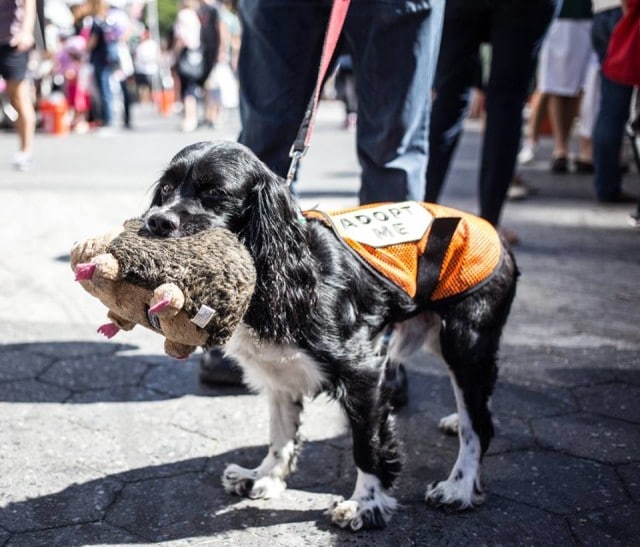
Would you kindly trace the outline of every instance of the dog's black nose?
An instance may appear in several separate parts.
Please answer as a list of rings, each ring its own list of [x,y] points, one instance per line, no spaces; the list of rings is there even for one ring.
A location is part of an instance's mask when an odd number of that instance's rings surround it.
[[[154,235],[162,237],[168,237],[177,230],[179,226],[179,222],[176,216],[163,212],[159,212],[153,214],[146,219],[146,228]]]

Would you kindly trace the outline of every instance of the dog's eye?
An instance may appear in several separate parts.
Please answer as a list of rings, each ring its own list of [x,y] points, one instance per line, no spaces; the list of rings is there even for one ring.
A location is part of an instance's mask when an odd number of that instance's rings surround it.
[[[214,187],[210,187],[212,188],[207,188],[202,191],[201,194],[203,198],[213,199],[214,198],[219,197],[219,193],[217,189]]]
[[[173,191],[173,186],[170,184],[166,183],[160,186],[161,195],[166,196],[172,193]]]

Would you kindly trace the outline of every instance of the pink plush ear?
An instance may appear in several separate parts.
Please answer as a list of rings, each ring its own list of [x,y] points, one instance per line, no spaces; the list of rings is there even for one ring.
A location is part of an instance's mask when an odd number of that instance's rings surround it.
[[[166,308],[171,302],[172,301],[170,297],[171,296],[166,296],[163,298],[154,305],[149,308],[149,312],[152,314],[156,314],[160,312]]]
[[[94,263],[81,263],[76,266],[75,275],[75,281],[86,280],[91,280],[97,265]]]
[[[115,336],[119,332],[120,328],[114,323],[107,323],[100,326],[96,331],[102,334],[109,339]]]

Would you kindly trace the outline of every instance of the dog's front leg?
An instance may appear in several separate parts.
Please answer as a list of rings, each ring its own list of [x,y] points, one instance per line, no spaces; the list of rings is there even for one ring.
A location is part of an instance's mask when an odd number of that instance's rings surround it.
[[[350,422],[352,430],[354,460],[357,470],[356,486],[349,500],[337,499],[327,512],[333,523],[341,527],[356,531],[362,528],[382,528],[388,523],[397,504],[390,492],[402,466],[401,448],[397,439],[388,395],[382,392],[382,381],[380,373],[375,370],[352,369],[358,377],[349,382],[352,387],[342,401]]]
[[[287,487],[284,480],[289,473],[295,470],[299,441],[297,435],[300,423],[300,415],[303,409],[302,397],[293,399],[289,393],[281,392],[271,392],[269,396],[270,426],[270,437],[269,452],[260,465],[252,470],[233,464],[226,467],[223,474],[223,485],[226,492],[248,497],[253,499],[278,497]]]

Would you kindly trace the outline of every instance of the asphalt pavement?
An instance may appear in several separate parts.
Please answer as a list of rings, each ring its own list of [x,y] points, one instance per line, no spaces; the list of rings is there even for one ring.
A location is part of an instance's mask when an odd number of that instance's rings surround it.
[[[59,136],[38,134],[33,169],[19,174],[9,164],[17,139],[11,132],[0,133],[0,539],[0,546],[161,545],[377,546],[450,545],[637,545],[640,532],[640,232],[626,222],[633,205],[601,205],[595,202],[590,176],[549,174],[550,141],[543,141],[538,160],[520,171],[537,192],[526,200],[507,203],[503,225],[518,232],[522,242],[514,249],[522,274],[516,300],[503,339],[499,378],[493,402],[497,433],[483,464],[487,503],[475,511],[448,512],[426,506],[423,500],[426,483],[444,478],[455,460],[458,441],[437,431],[438,419],[454,410],[454,401],[444,366],[424,353],[410,363],[410,402],[396,417],[408,460],[395,494],[401,505],[388,529],[354,534],[331,527],[323,512],[337,495],[349,497],[355,478],[348,431],[336,404],[323,398],[308,403],[301,431],[307,441],[296,472],[282,497],[266,501],[245,500],[225,494],[219,478],[226,463],[255,466],[266,450],[268,421],[266,400],[242,389],[209,389],[198,383],[198,355],[182,363],[164,356],[160,337],[139,327],[107,341],[95,329],[106,321],[104,308],[74,283],[67,257],[73,241],[104,232],[141,213],[150,200],[150,189],[174,153],[194,141],[237,137],[237,113],[227,113],[220,127],[181,134],[178,116],[161,117],[148,105],[134,108],[134,129],[105,138],[95,134]],[[357,203],[358,173],[353,133],[342,129],[340,105],[324,102],[321,107],[309,155],[303,161],[299,189],[303,207],[339,208]],[[476,182],[481,135],[479,124],[469,122],[442,203],[477,212]],[[626,190],[640,193],[640,178],[635,170],[626,177]]]

